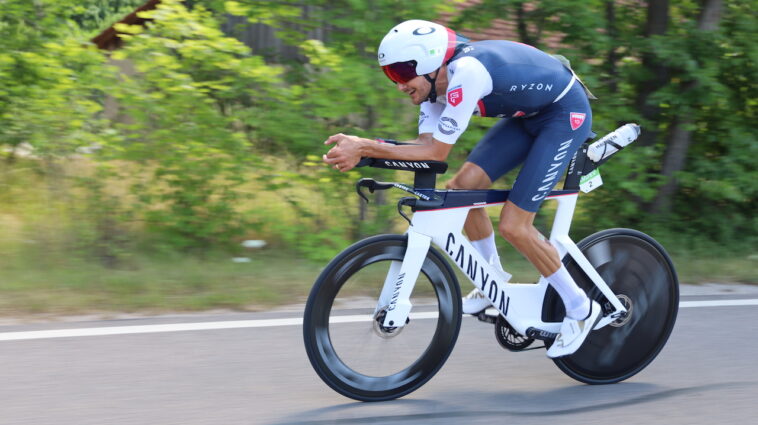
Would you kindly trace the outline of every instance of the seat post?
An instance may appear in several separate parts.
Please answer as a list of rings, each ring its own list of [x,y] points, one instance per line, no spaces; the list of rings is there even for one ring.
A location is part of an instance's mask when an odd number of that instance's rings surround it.
[[[566,174],[563,190],[579,190],[580,182],[582,176],[587,174],[598,166],[588,158],[587,154],[589,143],[592,139],[588,139],[577,151],[569,164]]]

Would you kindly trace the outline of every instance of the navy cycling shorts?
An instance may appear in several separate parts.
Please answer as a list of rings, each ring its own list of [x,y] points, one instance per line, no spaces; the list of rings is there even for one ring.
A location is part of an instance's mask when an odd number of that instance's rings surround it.
[[[467,160],[481,167],[493,182],[519,165],[524,163],[513,186],[508,199],[520,208],[532,212],[536,212],[544,199],[560,180],[574,154],[591,133],[592,115],[589,102],[582,86],[579,82],[575,82],[567,94],[559,101],[552,104],[535,116],[527,118],[505,118],[495,124],[473,149]]]

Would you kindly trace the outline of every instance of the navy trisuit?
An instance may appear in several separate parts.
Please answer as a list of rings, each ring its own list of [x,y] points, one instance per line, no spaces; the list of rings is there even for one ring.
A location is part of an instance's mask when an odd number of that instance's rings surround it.
[[[569,68],[554,57],[528,45],[509,41],[482,41],[462,44],[456,49],[456,53],[448,64],[448,88],[445,96],[439,96],[435,104],[428,101],[421,104],[419,119],[419,134],[430,133],[441,142],[453,144],[467,127],[472,115],[501,118],[479,142],[467,160],[480,166],[493,181],[523,163],[508,200],[525,210],[535,212],[560,178],[575,152],[591,133],[592,114],[584,88]]]

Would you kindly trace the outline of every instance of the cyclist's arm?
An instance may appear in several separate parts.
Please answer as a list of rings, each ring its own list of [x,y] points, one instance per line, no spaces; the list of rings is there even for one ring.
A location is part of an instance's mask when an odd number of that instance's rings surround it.
[[[369,157],[404,160],[430,160],[445,161],[457,139],[467,127],[472,114],[476,109],[478,100],[492,91],[492,81],[490,75],[479,61],[474,59],[462,58],[451,71],[450,81],[447,93],[447,105],[426,102],[422,103],[419,118],[419,131],[418,144],[410,145],[396,145],[383,143],[373,140],[340,134],[330,136],[324,144],[337,144],[323,157],[324,161],[340,171],[347,171],[353,168],[362,157]]]
[[[396,145],[377,142],[365,139],[362,139],[360,150],[362,157],[373,157],[387,159],[410,160],[430,160],[445,161],[452,148],[453,144],[447,144],[433,138],[432,133],[421,133],[416,140],[409,141],[410,145]]]
[[[452,148],[452,144],[444,143],[438,140],[434,139],[433,134],[445,105],[438,103],[431,103],[427,101],[421,104],[419,114],[418,126],[419,136],[415,139],[403,143],[412,143],[413,147],[392,146],[388,147],[367,144],[362,147],[362,156],[367,157],[374,157],[387,159],[410,160],[433,160],[444,161]]]
[[[480,61],[472,57],[464,57],[449,64],[448,73],[449,81],[446,96],[446,104],[436,117],[432,115],[433,122],[429,127],[435,140],[453,145],[466,129],[472,116],[479,106],[479,100],[491,93],[493,89],[493,83],[490,74]]]
[[[361,157],[372,157],[388,159],[409,160],[432,160],[445,161],[453,145],[441,142],[434,139],[431,133],[423,133],[415,140],[416,144],[404,145],[398,145],[390,144],[340,133],[329,137],[324,144],[335,144],[323,158],[325,162],[331,165],[336,169],[344,172],[350,170],[357,164]]]

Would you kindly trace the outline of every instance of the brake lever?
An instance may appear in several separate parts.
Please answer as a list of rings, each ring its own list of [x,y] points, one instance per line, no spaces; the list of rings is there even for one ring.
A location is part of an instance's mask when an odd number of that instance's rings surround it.
[[[373,193],[377,190],[386,190],[395,187],[395,183],[377,182],[376,180],[369,178],[361,178],[356,184],[356,190],[359,196],[367,203],[369,203],[368,197],[363,193],[362,188],[364,187],[368,188],[369,192]]]
[[[412,226],[412,220],[405,214],[403,210],[402,211],[403,206],[407,206],[411,207],[411,210],[414,211],[418,199],[414,197],[403,197],[398,201],[397,206],[398,213]]]

